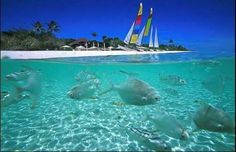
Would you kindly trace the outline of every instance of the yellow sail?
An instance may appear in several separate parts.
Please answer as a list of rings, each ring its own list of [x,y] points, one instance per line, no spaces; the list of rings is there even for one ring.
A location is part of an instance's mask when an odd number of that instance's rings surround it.
[[[136,43],[138,39],[138,36],[141,24],[142,17],[143,7],[141,2],[140,5],[137,17],[136,16],[135,24],[131,38],[130,43]]]
[[[148,36],[149,33],[152,20],[153,9],[151,7],[150,12],[149,16],[148,19],[148,20],[145,27],[146,27],[144,32],[144,36]]]

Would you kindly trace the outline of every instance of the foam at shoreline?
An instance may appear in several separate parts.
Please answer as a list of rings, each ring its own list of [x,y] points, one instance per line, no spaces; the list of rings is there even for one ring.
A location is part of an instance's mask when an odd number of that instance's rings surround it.
[[[90,57],[97,56],[106,56],[125,55],[150,54],[162,54],[175,53],[179,53],[190,52],[188,51],[152,51],[154,52],[148,51],[144,52],[132,51],[57,51],[52,50],[48,51],[1,51],[1,59],[5,58],[16,59],[43,59],[56,58],[75,57],[87,57],[92,56]]]

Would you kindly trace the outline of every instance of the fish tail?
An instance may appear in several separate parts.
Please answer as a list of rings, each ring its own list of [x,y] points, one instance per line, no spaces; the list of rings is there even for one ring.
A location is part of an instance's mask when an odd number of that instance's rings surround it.
[[[118,71],[124,74],[129,75],[130,75],[130,73],[126,71],[122,70]]]
[[[129,76],[137,76],[139,74],[137,73],[129,72],[122,70],[118,71]]]
[[[17,86],[16,88],[16,92],[19,93],[26,91],[25,90],[25,88],[23,87]]]
[[[111,87],[108,89],[98,94],[99,96],[102,95],[103,95],[113,90],[114,88],[114,84],[111,84]]]
[[[144,117],[143,122],[150,120],[152,121],[154,119],[149,115],[148,114]]]

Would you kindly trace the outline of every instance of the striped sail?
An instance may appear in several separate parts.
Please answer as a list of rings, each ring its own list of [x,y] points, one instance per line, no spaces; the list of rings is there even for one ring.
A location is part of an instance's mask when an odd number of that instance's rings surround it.
[[[140,34],[139,35],[138,39],[136,43],[136,44],[140,46],[142,42],[144,32],[145,28],[144,26]]]
[[[146,27],[144,32],[144,36],[148,36],[149,33],[152,20],[153,9],[151,7],[150,12],[145,28]]]
[[[149,46],[149,47],[153,47],[153,36],[152,38],[153,27],[151,27],[150,35]]]
[[[130,43],[134,43],[135,44],[136,43],[138,39],[139,31],[141,23],[142,17],[142,13],[143,7],[141,2],[140,5],[140,6],[137,17],[136,18],[134,27],[130,42]]]
[[[128,44],[130,41],[131,37],[134,27],[134,21],[130,29],[125,38],[124,43]]]
[[[154,43],[154,47],[158,48],[159,46],[157,34],[157,28],[155,28],[155,36]]]

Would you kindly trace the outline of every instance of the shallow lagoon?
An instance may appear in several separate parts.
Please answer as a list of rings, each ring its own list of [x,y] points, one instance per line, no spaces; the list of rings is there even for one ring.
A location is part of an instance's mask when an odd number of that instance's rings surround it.
[[[155,116],[162,112],[166,112],[173,115],[183,123],[188,130],[192,130],[193,126],[191,121],[191,117],[198,105],[193,101],[198,100],[203,100],[227,112],[234,118],[235,116],[235,72],[234,68],[235,58],[230,57],[220,58],[214,58],[201,60],[197,57],[194,61],[190,58],[181,61],[175,57],[171,58],[164,56],[134,56],[122,58],[122,62],[117,63],[117,58],[107,57],[109,58],[98,59],[105,62],[98,62],[97,58],[91,59],[88,63],[82,62],[86,59],[40,60],[1,60],[1,90],[8,90],[13,85],[4,79],[4,75],[20,70],[22,65],[26,65],[41,71],[42,83],[42,91],[38,106],[33,110],[30,109],[31,101],[26,99],[14,105],[10,105],[2,110],[1,126],[2,150],[85,150],[89,151],[94,150],[118,150],[122,151],[127,150],[133,151],[142,150],[159,150],[154,148],[143,139],[131,132],[128,128],[135,127],[145,129],[152,131],[154,127],[153,122],[146,118],[150,115]],[[139,106],[118,104],[122,101],[117,93],[113,91],[101,96],[96,100],[86,99],[78,101],[68,98],[66,94],[72,86],[76,84],[75,76],[82,70],[86,70],[96,73],[101,82],[101,89],[105,90],[111,86],[111,83],[120,84],[126,80],[127,76],[118,71],[123,70],[129,72],[136,73],[138,78],[148,83],[157,89],[161,96],[161,100],[157,103],[153,105]],[[199,150],[204,151],[208,150],[217,151],[235,151],[235,135],[224,133],[216,133],[202,130],[198,132],[193,133],[188,140],[184,141],[173,138],[162,132],[155,132],[161,139],[167,142],[171,145],[173,151],[194,151]],[[176,75],[186,80],[187,84],[179,86],[172,86],[159,80],[160,75]],[[215,85],[211,83],[212,76],[218,81],[218,77],[222,77],[224,82],[219,85]],[[210,87],[205,87],[202,82],[209,82]],[[127,59],[134,63],[126,63]],[[182,59],[186,55],[180,55]],[[221,88],[214,88],[218,86]]]

